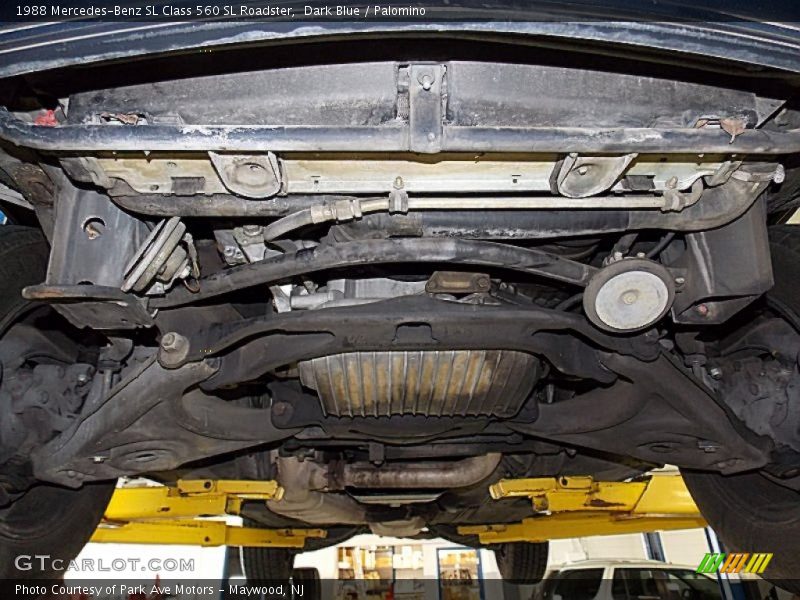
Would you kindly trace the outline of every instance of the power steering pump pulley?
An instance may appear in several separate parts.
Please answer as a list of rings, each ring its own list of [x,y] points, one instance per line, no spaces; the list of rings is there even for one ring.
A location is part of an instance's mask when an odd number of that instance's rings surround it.
[[[632,332],[639,331],[651,326],[662,318],[669,310],[673,302],[675,292],[673,278],[665,267],[651,260],[636,258],[631,258],[618,261],[604,268],[593,276],[584,293],[583,305],[587,316],[593,324],[602,329],[613,332]]]

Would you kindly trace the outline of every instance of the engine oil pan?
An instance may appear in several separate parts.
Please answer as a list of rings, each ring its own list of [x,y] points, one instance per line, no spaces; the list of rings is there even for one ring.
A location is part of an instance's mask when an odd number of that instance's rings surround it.
[[[298,363],[301,382],[318,393],[325,415],[340,417],[386,417],[394,415],[461,416],[492,416],[508,418],[516,414],[532,390],[540,374],[540,362],[534,355],[510,350],[426,350],[422,351],[388,351],[343,353],[321,357]]]

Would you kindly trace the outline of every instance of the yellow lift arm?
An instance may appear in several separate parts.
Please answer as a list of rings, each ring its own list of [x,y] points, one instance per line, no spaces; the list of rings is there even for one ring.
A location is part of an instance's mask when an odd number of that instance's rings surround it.
[[[589,477],[569,477],[502,480],[489,488],[493,499],[529,497],[536,515],[517,523],[462,526],[457,529],[461,535],[477,535],[486,544],[521,541],[542,541],[556,539],[703,527],[705,523],[679,475],[655,474],[646,480],[633,482],[598,482]],[[105,543],[141,543],[304,548],[307,538],[325,538],[326,532],[320,529],[265,529],[230,526],[223,522],[206,518],[239,514],[243,500],[279,500],[284,492],[275,481],[182,480],[174,487],[119,488],[115,493],[102,522],[91,541]]]
[[[326,532],[320,529],[266,529],[230,526],[222,521],[208,519],[240,514],[242,503],[248,500],[280,500],[284,490],[274,481],[200,480],[180,480],[175,487],[123,487],[116,490],[106,510],[103,521],[92,537],[92,542],[105,543],[179,544],[206,546],[230,545],[235,546],[303,548],[307,538],[325,538]]]
[[[632,482],[598,482],[589,477],[567,477],[501,480],[489,488],[493,499],[527,497],[531,499],[536,516],[525,519],[518,523],[465,526],[458,527],[459,534],[478,536],[481,542],[486,544],[523,541],[535,542],[556,539],[705,527],[705,523],[680,476],[676,474],[654,474],[648,480]]]

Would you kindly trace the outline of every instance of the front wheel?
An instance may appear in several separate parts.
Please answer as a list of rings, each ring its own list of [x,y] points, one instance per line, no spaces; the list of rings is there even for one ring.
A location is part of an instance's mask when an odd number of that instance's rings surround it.
[[[114,483],[88,485],[77,491],[34,481],[29,458],[32,452],[65,428],[76,415],[85,396],[85,379],[93,367],[84,361],[90,354],[80,335],[49,308],[25,301],[21,295],[22,287],[43,282],[47,265],[48,249],[42,233],[32,228],[8,225],[0,227],[0,579],[59,578],[68,564],[82,549],[101,519],[114,488]]]
[[[500,544],[494,548],[498,569],[504,581],[515,584],[523,585],[530,585],[538,583],[543,579],[546,572],[549,552],[549,542],[513,542]]]
[[[33,487],[0,511],[0,579],[15,579],[60,578],[71,560],[75,558],[90,538],[101,519],[114,489],[114,485],[104,484],[87,485],[78,491],[42,484]]]
[[[752,473],[725,476],[718,473],[683,472],[687,486],[704,517],[719,536],[727,551],[747,553],[773,553],[763,576],[781,587],[800,593],[800,493],[788,485],[782,485],[766,474]],[[775,287],[766,295],[772,318],[782,319],[795,333],[781,336],[760,334],[758,329],[749,330],[747,325],[737,339],[747,340],[757,358],[765,354],[763,348],[769,349],[769,355],[764,355],[765,364],[778,364],[785,374],[797,373],[797,348],[800,344],[800,226],[778,226],[770,228],[770,245]],[[755,425],[769,423],[784,437],[778,441],[796,448],[800,447],[799,432],[791,426],[793,414],[800,410],[800,400],[793,389],[787,387],[780,399],[785,405],[784,413],[770,413],[769,403],[762,406],[754,404],[748,413],[743,412]],[[745,367],[738,367],[722,367],[723,384],[730,374],[746,373]],[[771,373],[770,369],[757,370],[758,377]],[[760,389],[754,395],[750,389],[752,400],[760,398]],[[776,356],[785,357],[781,363],[776,363]],[[742,362],[745,356],[740,353],[736,357]],[[724,399],[731,403],[730,395]]]
[[[242,547],[241,552],[241,561],[245,577],[250,583],[259,582],[288,583],[291,578],[295,556],[294,552],[285,548],[251,547]]]
[[[303,590],[297,595],[309,600],[321,600],[322,596],[322,586],[319,572],[316,568],[304,567],[293,568],[291,581],[294,588]]]
[[[692,496],[706,520],[719,536],[728,552],[757,553],[769,553],[773,555],[762,576],[784,589],[800,593],[800,553],[798,549],[800,537],[800,494],[769,480],[766,476],[756,473],[727,476],[714,473],[705,473],[685,471],[682,475]]]

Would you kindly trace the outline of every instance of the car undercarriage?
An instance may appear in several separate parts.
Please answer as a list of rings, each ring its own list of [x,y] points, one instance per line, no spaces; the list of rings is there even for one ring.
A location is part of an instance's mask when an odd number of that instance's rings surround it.
[[[139,474],[170,485],[182,477],[279,481],[283,499],[248,503],[241,514],[260,527],[330,526],[332,543],[363,530],[402,536],[437,534],[456,539],[459,525],[515,522],[531,514],[525,499],[490,500],[487,487],[501,478],[588,475],[607,482],[635,479],[663,464],[732,478],[754,473],[783,493],[800,493],[800,409],[796,401],[800,342],[790,267],[777,263],[774,246],[797,237],[783,224],[800,202],[800,120],[797,73],[671,64],[493,43],[384,40],[380,43],[308,44],[288,52],[169,57],[15,76],[0,94],[0,202],[16,226],[33,226],[46,237],[45,264],[19,279],[26,308],[3,321],[0,441],[0,506],[11,506],[41,482],[71,489]]]

